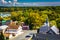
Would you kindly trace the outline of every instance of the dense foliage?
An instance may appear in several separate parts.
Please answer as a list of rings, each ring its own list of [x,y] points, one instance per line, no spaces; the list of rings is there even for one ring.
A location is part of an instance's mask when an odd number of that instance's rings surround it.
[[[6,40],[2,32],[0,32],[0,40]]]
[[[9,17],[13,20],[16,20],[20,22],[25,22],[25,24],[29,25],[31,29],[38,29],[45,21],[48,16],[50,24],[51,25],[56,25],[60,30],[60,6],[44,6],[46,7],[40,6],[42,7],[0,7],[0,12],[11,12],[11,17]],[[0,19],[2,20],[1,16]]]

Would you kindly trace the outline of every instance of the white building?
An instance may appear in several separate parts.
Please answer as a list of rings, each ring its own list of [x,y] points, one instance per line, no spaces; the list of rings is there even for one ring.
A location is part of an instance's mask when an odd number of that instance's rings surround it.
[[[10,12],[0,12],[0,16],[3,17],[1,18],[11,16]]]
[[[46,34],[50,29],[48,18],[47,18],[44,24],[44,25],[41,26],[39,30],[39,34],[40,33]]]
[[[12,24],[8,25],[8,28],[6,30],[4,35],[6,35],[4,36],[10,38],[14,36],[18,36],[19,34],[24,33],[22,31],[22,27],[18,25]]]
[[[51,29],[55,34],[59,34],[59,30],[54,24],[51,28]]]
[[[3,34],[8,26],[6,25],[2,25],[4,26],[0,26],[0,32],[3,32]]]
[[[50,27],[48,20],[47,20],[41,28],[40,26],[39,33],[45,34],[49,33],[47,34],[52,34],[55,35],[53,34],[59,35],[59,29],[54,25]]]

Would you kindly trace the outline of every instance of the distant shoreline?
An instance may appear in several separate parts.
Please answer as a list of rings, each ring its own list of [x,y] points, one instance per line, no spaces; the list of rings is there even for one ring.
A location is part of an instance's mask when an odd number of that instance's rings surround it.
[[[10,4],[1,4],[0,2],[0,6],[9,6],[7,7],[12,6],[60,6],[60,2],[31,2],[27,3],[29,2],[23,2],[25,3],[20,3],[12,4],[14,3]]]

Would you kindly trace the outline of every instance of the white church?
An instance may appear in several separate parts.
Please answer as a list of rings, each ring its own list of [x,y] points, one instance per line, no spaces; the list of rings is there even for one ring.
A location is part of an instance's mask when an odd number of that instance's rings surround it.
[[[41,26],[39,30],[39,33],[45,34],[49,33],[47,34],[55,34],[59,35],[60,33],[59,34],[59,29],[54,25],[50,27],[48,19],[46,19],[46,23],[45,21],[44,25]]]

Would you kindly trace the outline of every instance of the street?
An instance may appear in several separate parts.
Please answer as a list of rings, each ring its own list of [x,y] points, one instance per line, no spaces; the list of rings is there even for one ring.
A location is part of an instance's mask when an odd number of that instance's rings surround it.
[[[24,36],[31,34],[29,33],[36,33],[38,31],[34,30],[23,30],[24,33],[20,35],[19,35],[16,37],[9,40],[27,40],[29,39]]]

